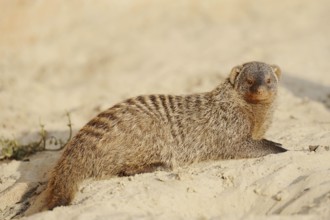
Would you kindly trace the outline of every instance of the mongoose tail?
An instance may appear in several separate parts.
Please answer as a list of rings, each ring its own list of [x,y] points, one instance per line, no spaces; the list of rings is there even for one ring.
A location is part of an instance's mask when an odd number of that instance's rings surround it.
[[[82,181],[81,174],[75,173],[79,171],[79,169],[73,167],[74,165],[68,161],[67,162],[59,163],[58,164],[53,171],[50,179],[47,186],[46,204],[46,208],[50,210],[58,206],[65,206],[70,204],[74,197],[74,196],[78,189],[78,184]]]
[[[41,192],[41,193],[35,200],[31,202],[31,206],[25,211],[24,215],[28,216],[42,211],[51,210],[58,206],[62,206],[69,205],[73,199],[76,192],[78,188],[78,184],[82,181],[83,176],[80,175],[76,172],[80,170],[72,164],[75,162],[71,162],[66,158],[61,157],[60,162],[54,168],[50,174],[50,177],[45,190]]]
[[[84,180],[91,177],[96,163],[92,163],[94,158],[96,161],[95,151],[89,149],[96,149],[97,142],[90,141],[89,136],[85,130],[81,130],[67,145],[63,153],[57,164],[50,173],[50,177],[47,185],[45,199],[46,209],[52,209],[58,206],[65,206],[70,204],[73,199],[75,194],[78,190],[78,184]],[[81,158],[78,161],[77,158]]]

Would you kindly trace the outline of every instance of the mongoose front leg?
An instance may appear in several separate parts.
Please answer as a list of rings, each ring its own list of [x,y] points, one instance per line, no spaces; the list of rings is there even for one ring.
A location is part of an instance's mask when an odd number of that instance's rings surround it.
[[[269,154],[274,154],[286,152],[287,150],[281,147],[282,145],[278,143],[264,139],[259,140],[247,139],[241,146],[236,155],[236,157],[241,158],[252,158],[265,156]]]

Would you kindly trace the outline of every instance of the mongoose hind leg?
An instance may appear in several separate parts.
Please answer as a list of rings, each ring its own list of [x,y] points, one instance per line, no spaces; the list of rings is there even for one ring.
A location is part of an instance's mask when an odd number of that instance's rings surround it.
[[[264,139],[258,140],[254,140],[250,139],[245,141],[242,146],[237,153],[236,157],[239,158],[252,158],[265,156],[269,154],[274,154],[286,152],[287,150],[281,147],[282,145],[278,143]]]

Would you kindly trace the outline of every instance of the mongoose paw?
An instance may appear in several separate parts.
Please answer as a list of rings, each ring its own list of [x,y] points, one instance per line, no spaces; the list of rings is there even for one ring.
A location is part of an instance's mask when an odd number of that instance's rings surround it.
[[[275,145],[279,147],[282,146],[282,145],[283,144],[279,143],[265,139],[262,139],[265,141],[273,145]]]
[[[262,140],[267,143],[268,147],[270,147],[274,152],[275,153],[282,153],[288,151],[288,150],[282,147],[282,144],[275,142],[265,139]]]

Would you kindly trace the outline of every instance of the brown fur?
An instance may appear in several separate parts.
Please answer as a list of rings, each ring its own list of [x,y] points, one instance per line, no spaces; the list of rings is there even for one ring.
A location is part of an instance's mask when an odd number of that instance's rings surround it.
[[[45,205],[42,209],[52,209],[57,206],[68,205],[73,199],[79,183],[86,178],[106,178],[117,175],[121,176],[153,171],[159,169],[168,169],[200,161],[239,158],[247,158],[258,157],[273,153],[278,153],[286,151],[276,143],[262,139],[271,122],[277,90],[277,85],[280,74],[279,68],[259,62],[251,62],[234,68],[226,81],[210,92],[183,96],[169,95],[152,95],[140,96],[126,100],[101,113],[85,125],[70,142],[66,147],[63,154],[51,174],[44,196]]]

